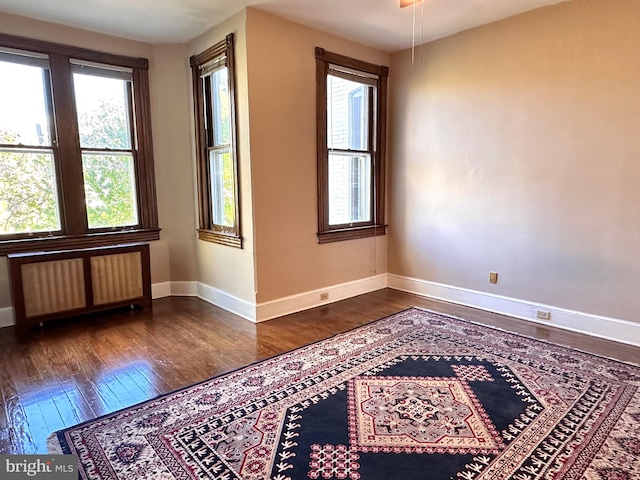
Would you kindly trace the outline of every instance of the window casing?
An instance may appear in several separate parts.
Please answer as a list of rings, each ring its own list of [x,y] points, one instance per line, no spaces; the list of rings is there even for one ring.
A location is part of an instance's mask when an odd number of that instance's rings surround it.
[[[384,168],[386,141],[386,103],[388,68],[371,64],[316,48],[318,121],[317,128],[318,170],[318,234],[319,244],[386,234],[386,227],[384,221]]]
[[[111,245],[126,242],[155,240],[159,238],[153,164],[148,81],[148,60],[110,54],[69,46],[0,34],[0,68],[6,74],[0,76],[0,99],[5,107],[0,117],[0,253]]]
[[[196,126],[197,163],[199,210],[199,239],[215,243],[242,248],[238,186],[238,163],[235,91],[234,35],[230,33],[225,39],[202,53],[191,57]]]

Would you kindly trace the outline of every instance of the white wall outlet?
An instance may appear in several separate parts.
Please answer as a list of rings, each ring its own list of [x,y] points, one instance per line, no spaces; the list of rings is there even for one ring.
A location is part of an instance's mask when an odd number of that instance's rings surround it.
[[[536,310],[536,317],[537,319],[546,320],[550,320],[551,318],[551,313],[550,311],[540,310]]]

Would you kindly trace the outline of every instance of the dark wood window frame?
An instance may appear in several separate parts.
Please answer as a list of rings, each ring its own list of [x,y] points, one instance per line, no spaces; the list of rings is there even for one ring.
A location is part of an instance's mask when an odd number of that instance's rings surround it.
[[[47,251],[72,248],[106,246],[124,243],[152,241],[160,239],[158,221],[153,153],[148,68],[148,59],[111,54],[72,46],[4,34],[0,34],[0,46],[7,48],[49,55],[51,94],[55,108],[50,111],[50,123],[57,133],[53,148],[56,161],[56,174],[60,203],[61,230],[57,232],[32,233],[0,236],[0,254],[30,251]],[[133,112],[135,127],[134,150],[136,159],[134,165],[137,193],[138,225],[105,229],[88,229],[82,169],[82,159],[74,99],[70,59],[130,68],[133,76],[132,96],[134,101]]]
[[[384,221],[385,207],[385,161],[386,139],[387,91],[388,67],[375,65],[335,53],[328,52],[318,46],[315,50],[316,66],[317,148],[318,194],[318,243],[327,243],[362,238],[387,234]],[[373,219],[368,222],[362,222],[355,225],[329,225],[329,170],[328,159],[329,153],[327,137],[327,78],[332,64],[376,76],[377,80],[376,85],[375,114],[375,123],[373,127],[373,136],[372,201]]]
[[[224,39],[203,52],[190,58],[190,63],[192,70],[196,132],[196,150],[199,217],[198,236],[200,240],[211,242],[238,248],[242,248],[243,244],[240,221],[241,217],[239,193],[239,156],[237,140],[235,59],[234,50],[234,36],[232,32]],[[204,90],[203,82],[201,78],[201,70],[207,65],[217,61],[228,68],[230,119],[230,132],[231,142],[229,146],[233,169],[234,195],[234,225],[230,227],[217,224],[213,220],[212,205],[213,200],[211,192],[212,186],[209,164],[209,151],[215,148],[211,140],[214,136],[212,125],[207,125],[206,117],[212,118],[209,107],[209,115],[205,112],[208,95]]]

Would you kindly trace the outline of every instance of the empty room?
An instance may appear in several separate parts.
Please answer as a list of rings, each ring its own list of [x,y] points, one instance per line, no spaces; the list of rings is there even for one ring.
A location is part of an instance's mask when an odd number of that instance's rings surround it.
[[[290,480],[313,479],[392,480],[630,480],[640,478],[640,135],[640,61],[640,0],[115,0],[0,0],[0,478]]]

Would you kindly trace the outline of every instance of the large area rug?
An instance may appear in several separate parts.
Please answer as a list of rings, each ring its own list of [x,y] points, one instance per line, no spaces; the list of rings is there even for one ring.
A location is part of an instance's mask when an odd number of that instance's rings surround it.
[[[556,479],[627,480],[640,479],[640,368],[431,312],[411,309],[318,343],[276,357],[168,395],[57,433],[63,451],[79,455],[82,479],[147,479],[286,480],[321,479],[405,480]]]

